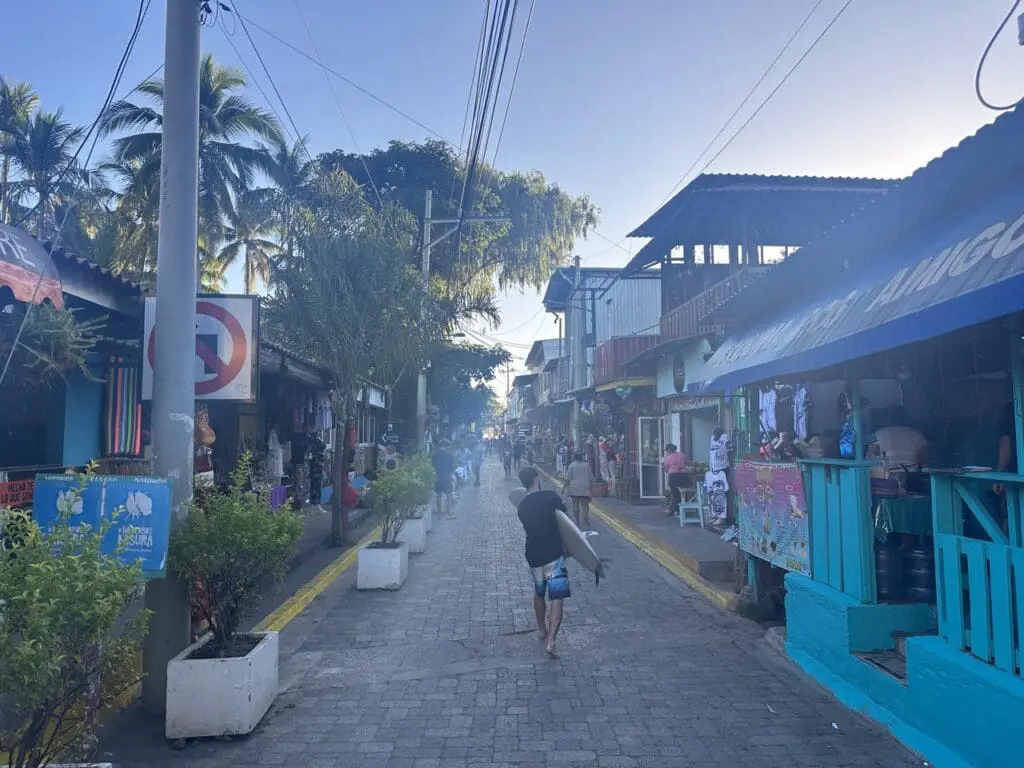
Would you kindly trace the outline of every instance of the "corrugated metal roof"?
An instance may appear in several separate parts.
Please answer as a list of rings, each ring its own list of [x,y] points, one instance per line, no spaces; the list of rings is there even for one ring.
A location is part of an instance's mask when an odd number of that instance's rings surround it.
[[[559,358],[559,347],[564,345],[557,339],[546,339],[542,340],[534,341],[526,359],[526,364],[528,367],[539,366],[547,362]]]
[[[52,241],[43,241],[42,245],[51,255],[54,260],[75,266],[85,268],[91,272],[133,290],[137,293],[141,293],[141,285],[118,275],[110,269],[71,252],[59,246],[54,247]]]
[[[891,253],[893,245],[911,237],[926,226],[992,195],[994,191],[1017,184],[1024,178],[1024,109],[1019,107],[1001,115],[962,140],[892,187],[884,197],[868,200],[791,255],[758,281],[756,291],[743,292],[720,307],[716,315],[735,322],[756,317],[784,294],[792,301],[803,291],[811,293],[842,278],[845,271],[862,269]]]

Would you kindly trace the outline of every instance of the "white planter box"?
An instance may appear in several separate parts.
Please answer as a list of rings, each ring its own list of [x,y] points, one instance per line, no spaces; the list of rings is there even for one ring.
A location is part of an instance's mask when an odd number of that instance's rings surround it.
[[[427,537],[427,527],[425,518],[410,518],[405,521],[401,530],[397,538],[397,542],[407,544],[409,553],[420,553],[425,552]]]
[[[249,734],[254,730],[277,696],[279,684],[279,640],[277,632],[252,633],[262,639],[245,657],[218,659],[190,659],[190,655],[212,639],[205,638],[186,649],[168,663],[167,674],[165,733],[167,740]]]
[[[407,544],[403,543],[396,547],[365,547],[359,551],[357,567],[357,589],[363,590],[374,589],[398,590],[408,577],[408,559],[409,549]]]

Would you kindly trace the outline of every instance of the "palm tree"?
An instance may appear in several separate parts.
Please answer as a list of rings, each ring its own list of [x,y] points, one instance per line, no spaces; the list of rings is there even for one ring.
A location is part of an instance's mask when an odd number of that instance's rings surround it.
[[[273,258],[281,249],[273,237],[278,231],[278,225],[265,193],[275,191],[259,189],[245,193],[237,199],[234,208],[228,215],[225,241],[217,256],[217,261],[227,265],[235,261],[244,250],[244,293],[251,296],[257,277],[265,284],[270,283],[274,267]]]
[[[268,198],[278,217],[278,236],[281,245],[280,256],[286,261],[290,260],[294,250],[295,233],[299,208],[309,197],[310,185],[314,175],[315,165],[309,158],[309,154],[306,146],[307,140],[304,136],[290,146],[285,142],[279,142],[268,149],[271,159],[271,165],[267,174],[275,186]]]
[[[159,208],[159,158],[138,158],[121,162],[110,161],[100,164],[98,169],[106,187],[105,197],[109,213],[100,219],[94,239],[115,245],[105,254],[98,254],[97,261],[134,280],[145,285],[153,281],[156,267]]]
[[[209,53],[203,57],[200,73],[199,174],[199,222],[202,257],[212,258],[224,236],[225,222],[233,213],[236,197],[251,188],[258,173],[269,173],[272,164],[269,153],[261,146],[250,146],[242,142],[251,139],[263,140],[275,145],[283,141],[279,123],[272,114],[253,104],[237,92],[248,84],[245,75],[239,70],[218,65]],[[164,85],[162,79],[151,79],[141,84],[136,90],[152,100],[155,106],[139,105],[125,100],[112,104],[103,117],[100,126],[104,135],[129,131],[134,131],[119,138],[113,144],[114,161],[123,163],[147,160],[159,155],[161,145],[162,107],[164,99]],[[203,267],[201,271],[212,273],[223,272],[223,265],[211,265],[212,269]]]
[[[9,184],[11,178],[12,152],[13,143],[16,137],[23,135],[25,126],[31,114],[38,106],[39,98],[29,84],[8,81],[0,74],[0,159],[0,215],[0,223],[10,223],[10,208],[11,192]]]
[[[35,234],[41,238],[52,235],[54,212],[57,206],[69,202],[89,176],[75,163],[74,150],[83,138],[84,130],[62,120],[62,109],[55,112],[37,112],[31,115],[23,127],[23,133],[14,137],[9,150],[12,165],[19,173],[19,179],[11,184],[13,202],[19,203],[30,197],[35,200]]]

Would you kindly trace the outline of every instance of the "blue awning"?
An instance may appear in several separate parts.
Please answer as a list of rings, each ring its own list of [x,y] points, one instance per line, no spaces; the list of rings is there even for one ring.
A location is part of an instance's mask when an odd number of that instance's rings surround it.
[[[834,287],[823,290],[812,304],[795,311],[781,313],[772,321],[727,339],[695,377],[689,392],[727,392],[744,385],[809,372],[961,329],[1024,309],[1024,187],[1018,184],[952,224],[939,223],[910,243],[897,244],[881,259],[863,260],[869,265],[858,275],[858,262],[852,259],[836,274]],[[778,303],[784,306],[787,296],[779,294]]]

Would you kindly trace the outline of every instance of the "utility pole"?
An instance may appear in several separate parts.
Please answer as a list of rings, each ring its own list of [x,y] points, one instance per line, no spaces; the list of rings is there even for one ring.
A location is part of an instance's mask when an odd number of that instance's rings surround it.
[[[195,388],[195,328],[197,249],[199,136],[200,3],[196,0],[168,0],[166,15],[160,199],[160,222],[158,242],[152,425],[154,476],[168,478],[172,485],[172,526],[179,526],[187,519],[193,484]],[[144,604],[152,613],[149,632],[144,640],[142,695],[144,709],[157,715],[165,711],[167,662],[191,642],[189,587],[168,577],[147,581]]]
[[[584,329],[586,311],[584,302],[574,303],[581,284],[581,258],[577,255],[573,258],[574,272],[573,290],[567,308],[567,316],[571,313],[571,322],[568,326],[570,348],[571,376],[571,390],[578,390],[585,386]],[[578,399],[574,397],[571,422],[573,443],[576,451],[582,444],[581,407]]]
[[[430,249],[459,231],[464,224],[483,223],[506,223],[511,220],[507,217],[465,217],[432,219],[432,190],[427,189],[425,197],[423,238],[421,266],[425,293],[429,294]],[[425,450],[427,398],[427,385],[426,374],[428,363],[424,361],[417,380],[417,443],[420,451]],[[435,239],[432,234],[433,224],[453,225]],[[424,301],[421,317],[421,323],[427,323],[426,301]]]

